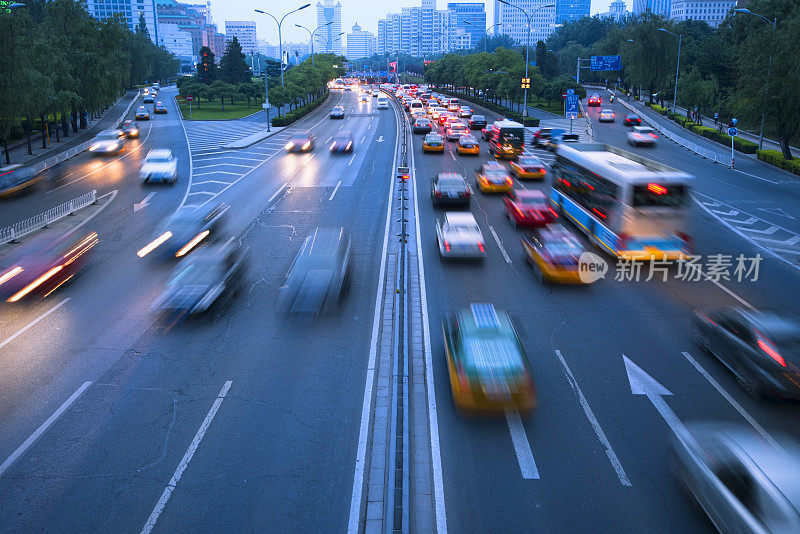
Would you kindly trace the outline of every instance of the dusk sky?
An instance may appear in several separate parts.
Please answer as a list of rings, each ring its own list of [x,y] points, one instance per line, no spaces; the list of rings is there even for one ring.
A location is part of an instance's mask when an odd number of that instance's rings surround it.
[[[280,19],[285,13],[311,1],[311,6],[286,18],[282,26],[283,40],[287,42],[308,41],[308,33],[294,26],[300,24],[309,27],[312,31],[316,26],[316,8],[317,0],[271,0],[266,1],[244,0],[233,1],[211,0],[213,17],[221,32],[224,32],[224,20],[253,20],[257,22],[257,39],[264,39],[276,45],[278,41],[277,26],[270,16],[254,13],[254,9],[262,9],[271,13]],[[342,5],[342,30],[349,33],[356,22],[364,29],[377,34],[377,21],[389,12],[399,12],[402,7],[420,6],[422,0],[340,0]],[[607,11],[611,0],[592,0],[591,14]],[[485,0],[487,16],[487,25],[493,24],[493,0]],[[437,9],[446,9],[447,0],[437,0]],[[631,1],[627,7],[631,9]]]

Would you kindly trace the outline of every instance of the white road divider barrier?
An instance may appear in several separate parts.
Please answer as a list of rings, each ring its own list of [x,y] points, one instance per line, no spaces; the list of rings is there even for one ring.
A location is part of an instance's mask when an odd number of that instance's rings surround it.
[[[40,229],[48,227],[51,224],[65,217],[73,214],[77,211],[97,202],[97,193],[95,189],[90,192],[50,209],[45,212],[16,223],[12,226],[0,229],[0,245],[8,243],[13,243],[23,237]]]

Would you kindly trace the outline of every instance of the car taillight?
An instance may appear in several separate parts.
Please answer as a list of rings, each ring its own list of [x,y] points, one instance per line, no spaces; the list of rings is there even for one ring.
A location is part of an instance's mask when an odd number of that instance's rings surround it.
[[[548,173],[547,172],[545,168],[541,167],[542,168],[539,168],[538,172],[544,174]]]
[[[675,234],[683,241],[684,245],[684,250],[689,253],[691,253],[693,249],[693,238],[685,233],[679,232]]]
[[[649,133],[649,134],[652,138],[656,139],[659,137],[654,133]]]
[[[444,244],[445,246],[445,250],[448,252],[450,252],[451,248],[451,246],[449,242],[447,241],[446,240]]]
[[[505,183],[508,185],[513,185],[513,180],[509,177],[505,179]]]
[[[482,242],[478,242],[478,247],[480,251],[481,252],[485,252],[485,247],[483,243]]]
[[[762,350],[774,360],[783,367],[787,367],[785,360],[770,343],[762,339],[757,339],[757,344],[761,350]]]
[[[554,218],[558,218],[558,214],[557,213],[552,207],[548,207],[549,210],[552,214]]]
[[[436,197],[441,197],[442,195],[443,194],[439,191],[437,191],[434,193]]]

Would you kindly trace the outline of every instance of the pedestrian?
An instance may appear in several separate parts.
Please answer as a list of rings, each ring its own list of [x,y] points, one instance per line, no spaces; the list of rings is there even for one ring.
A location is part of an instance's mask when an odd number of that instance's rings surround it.
[[[694,120],[695,122],[699,122],[699,111],[697,105],[694,110]]]
[[[715,112],[714,117],[714,124],[716,125],[718,124],[719,114],[718,112]]]

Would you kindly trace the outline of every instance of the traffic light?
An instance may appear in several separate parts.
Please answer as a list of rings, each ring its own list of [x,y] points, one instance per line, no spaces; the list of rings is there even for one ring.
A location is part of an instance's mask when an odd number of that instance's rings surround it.
[[[522,78],[521,81],[521,88],[524,89],[529,89],[530,87],[530,78]]]

